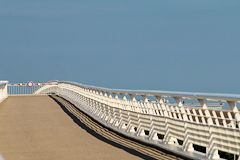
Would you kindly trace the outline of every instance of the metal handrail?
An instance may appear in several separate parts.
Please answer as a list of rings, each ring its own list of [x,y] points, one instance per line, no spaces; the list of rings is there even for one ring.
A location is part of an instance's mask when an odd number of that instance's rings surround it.
[[[139,96],[146,96],[165,97],[169,97],[187,99],[195,99],[223,101],[227,101],[240,102],[240,94],[230,94],[212,93],[208,93],[192,92],[188,92],[170,91],[150,90],[138,90],[118,89],[111,89],[102,87],[98,87],[91,85],[87,85],[79,83],[67,81],[55,81],[53,82],[57,82],[60,84],[62,83],[69,84],[81,87],[87,89],[91,89],[103,92],[107,92],[113,94],[121,94]]]

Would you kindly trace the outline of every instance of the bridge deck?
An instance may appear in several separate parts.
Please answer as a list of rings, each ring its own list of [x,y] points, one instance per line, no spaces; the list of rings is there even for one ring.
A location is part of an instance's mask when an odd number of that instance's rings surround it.
[[[48,160],[72,159],[70,160],[79,159],[133,159],[140,159],[139,157],[132,155],[121,149],[113,146],[98,139],[87,132],[76,124],[72,120],[59,106],[56,102],[49,97],[45,96],[10,96],[7,100],[0,104],[0,159],[11,160]]]

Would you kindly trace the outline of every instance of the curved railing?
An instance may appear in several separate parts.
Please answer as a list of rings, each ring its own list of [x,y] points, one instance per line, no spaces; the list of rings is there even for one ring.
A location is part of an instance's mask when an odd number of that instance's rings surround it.
[[[102,124],[124,135],[170,151],[188,158],[197,159],[220,159],[227,155],[237,158],[240,154],[240,114],[238,107],[240,99],[240,95],[224,94],[210,94],[200,93],[178,92],[154,91],[144,91],[122,90],[110,89],[91,86],[70,82],[62,81],[55,81],[50,84],[44,86],[37,91],[36,94],[56,94],[68,100],[81,110]]]
[[[7,87],[8,81],[0,81],[0,102],[1,102],[8,97],[7,91]]]

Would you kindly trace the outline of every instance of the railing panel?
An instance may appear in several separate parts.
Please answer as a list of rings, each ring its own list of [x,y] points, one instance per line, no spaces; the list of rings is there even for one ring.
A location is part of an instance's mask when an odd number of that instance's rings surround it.
[[[47,84],[45,83],[38,83],[28,82],[26,83],[20,83],[12,84],[8,84],[7,88],[9,96],[10,95],[27,95],[32,94],[36,91],[38,90],[45,85]]]
[[[138,91],[118,90],[114,90],[90,86],[67,82],[59,82],[54,85],[47,85],[39,89],[35,94],[45,94],[54,93],[70,101],[80,109],[104,125],[112,129],[125,135],[171,151],[194,159],[220,159],[218,152],[225,152],[239,157],[240,145],[240,131],[239,127],[240,121],[240,113],[236,105],[240,99],[240,95],[204,94],[196,94],[177,92]],[[208,101],[220,100],[229,104],[230,108],[226,110],[213,109],[211,106],[208,110]],[[194,107],[195,105],[185,105],[181,100],[185,98],[192,98],[200,103],[203,107]],[[169,97],[176,100],[174,104],[164,98]],[[156,95],[156,100],[150,101],[147,97]],[[136,101],[136,95],[144,97]]]

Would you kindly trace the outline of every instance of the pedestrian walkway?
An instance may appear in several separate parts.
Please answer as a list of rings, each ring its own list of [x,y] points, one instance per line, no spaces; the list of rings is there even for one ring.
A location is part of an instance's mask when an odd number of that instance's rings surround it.
[[[126,151],[120,148],[118,148],[93,136],[84,129],[78,126],[62,109],[54,100],[47,96],[11,96],[0,105],[0,159],[9,160],[81,160],[86,160],[90,159],[103,160],[119,159],[130,160],[140,159],[140,157],[130,154]]]

